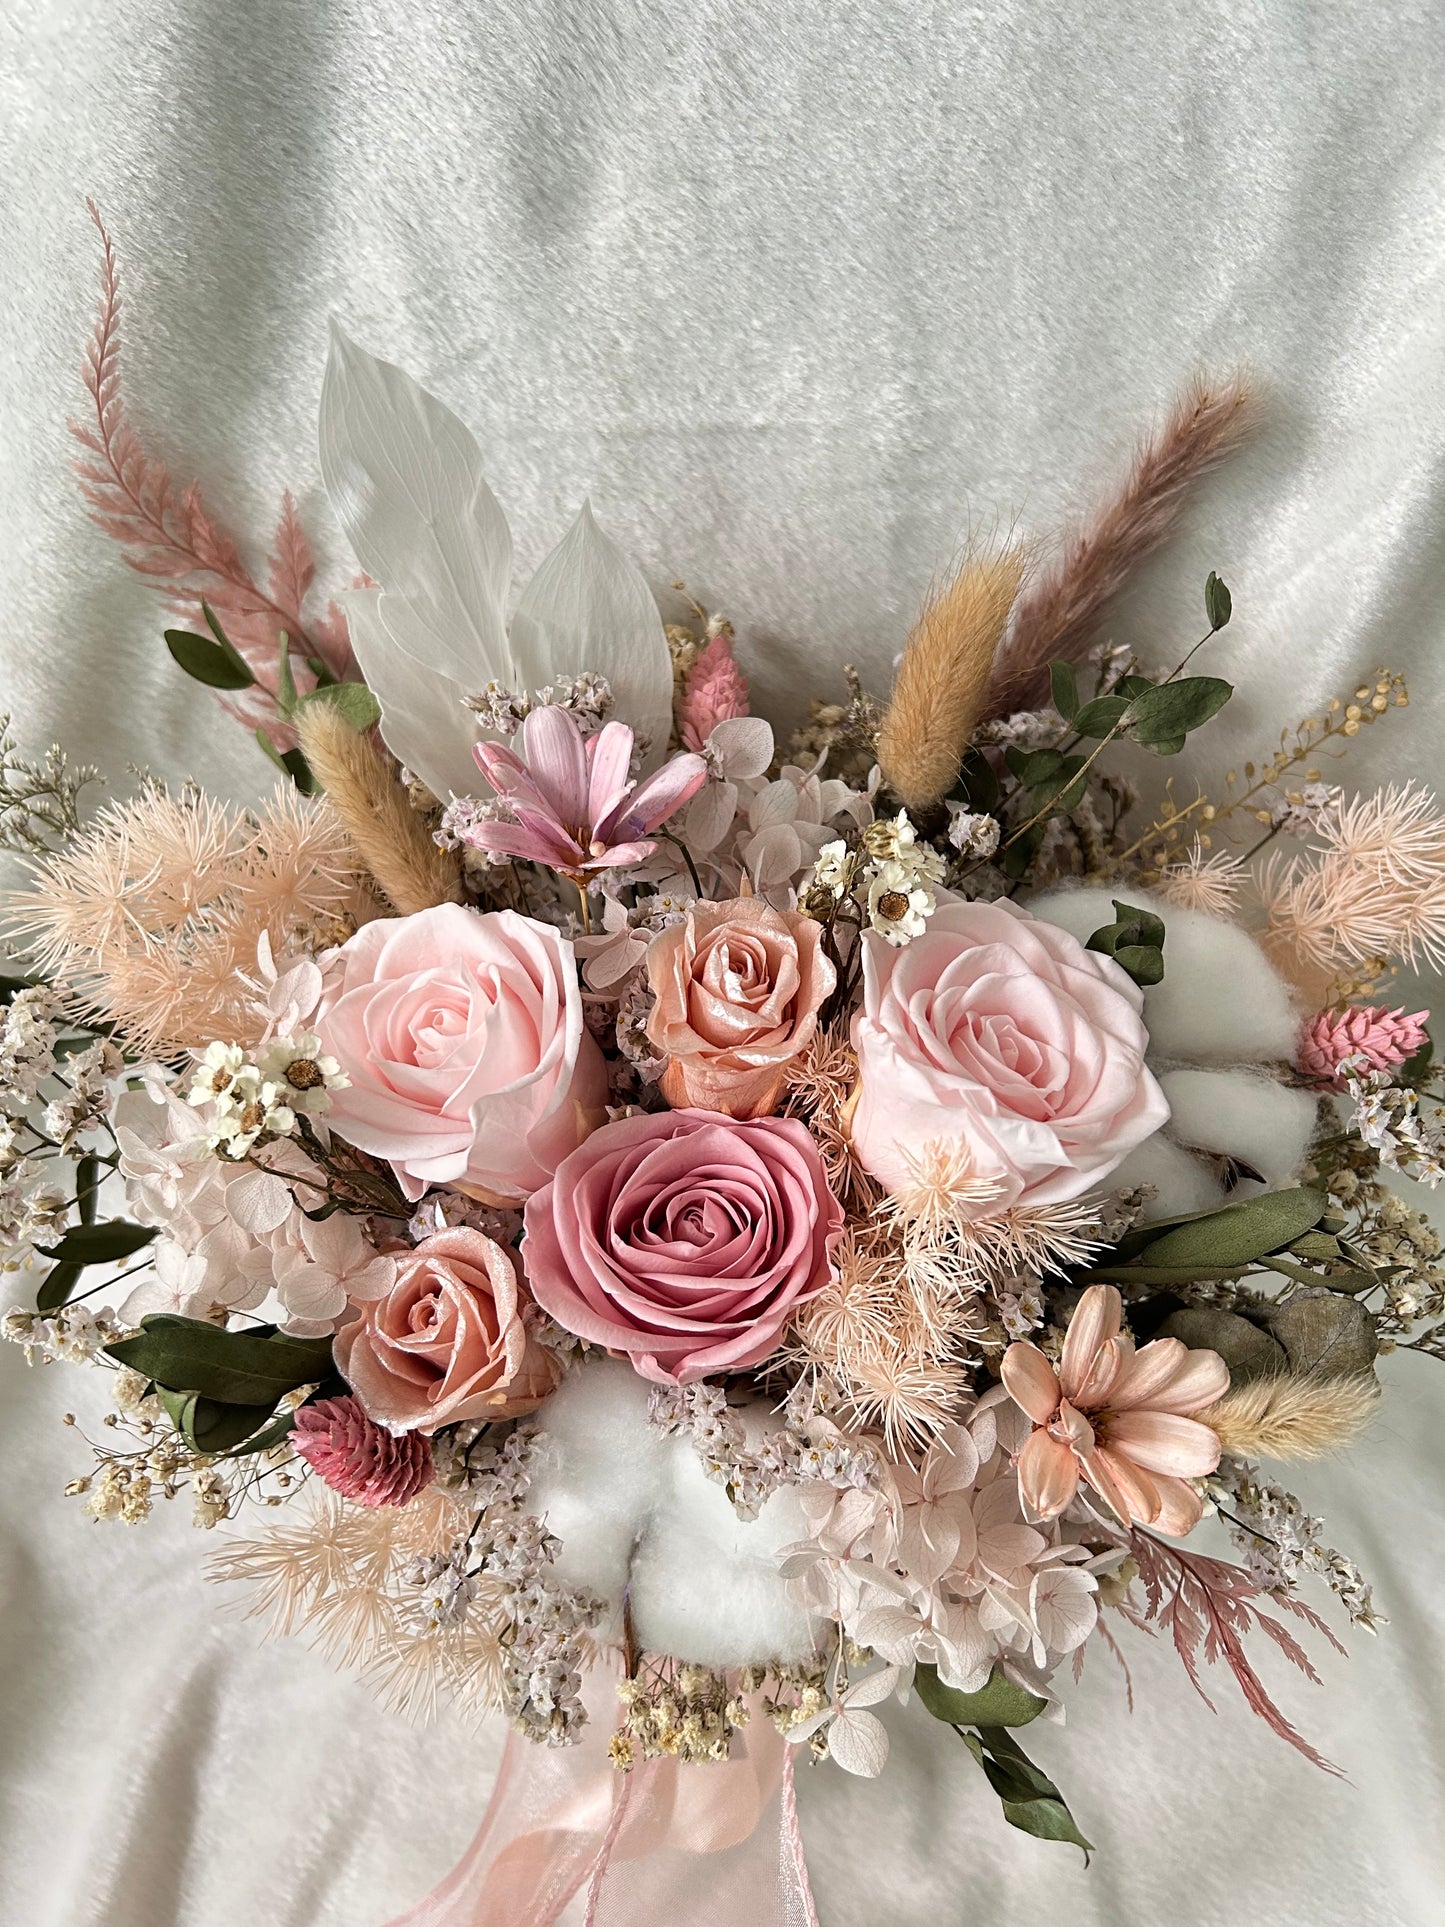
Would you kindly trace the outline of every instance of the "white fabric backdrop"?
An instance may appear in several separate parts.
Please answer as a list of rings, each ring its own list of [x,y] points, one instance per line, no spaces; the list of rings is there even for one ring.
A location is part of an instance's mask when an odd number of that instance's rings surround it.
[[[1247,359],[1272,395],[1271,425],[1128,599],[1116,633],[1146,649],[1194,639],[1207,568],[1230,582],[1239,614],[1211,664],[1245,686],[1207,745],[1220,768],[1384,659],[1413,673],[1416,708],[1358,746],[1356,771],[1439,777],[1442,512],[1445,36],[1438,4],[1264,7],[1246,0],[1000,0],[998,4],[689,0],[9,0],[0,14],[0,692],[31,742],[59,736],[118,775],[133,760],[249,798],[267,777],[257,753],[163,657],[156,602],[80,515],[61,433],[92,308],[95,249],[81,197],[97,196],[124,251],[133,406],[239,530],[263,536],[289,482],[335,572],[345,566],[319,508],[313,433],[328,311],[445,395],[481,435],[526,566],[558,535],[583,492],[659,583],[677,576],[738,619],[762,698],[786,707],[852,657],[883,678],[923,586],[971,515],[1047,533],[1191,368]],[[267,1648],[217,1610],[184,1519],[91,1530],[57,1492],[84,1452],[54,1421],[89,1389],[76,1373],[31,1372],[6,1348],[0,1526],[0,1917],[7,1927],[373,1927],[434,1881],[472,1831],[500,1737],[407,1729],[300,1647]],[[1396,1927],[1443,1920],[1439,1368],[1406,1359],[1386,1367],[1394,1394],[1364,1451],[1296,1481],[1373,1576],[1392,1627],[1325,1668],[1326,1692],[1280,1678],[1301,1724],[1352,1778],[1327,1782],[1270,1737],[1221,1680],[1217,1720],[1193,1699],[1168,1653],[1135,1642],[1136,1716],[1102,1656],[1041,1751],[1101,1849],[1095,1861],[1011,1834],[958,1743],[920,1718],[900,1719],[885,1782],[807,1775],[802,1796],[823,1925],[1174,1921],[1181,1927]]]

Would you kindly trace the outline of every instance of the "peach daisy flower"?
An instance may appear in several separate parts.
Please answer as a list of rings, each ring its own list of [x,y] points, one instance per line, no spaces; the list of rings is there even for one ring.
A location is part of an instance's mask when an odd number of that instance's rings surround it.
[[[1200,1520],[1203,1502],[1186,1481],[1212,1473],[1220,1460],[1220,1440],[1208,1426],[1189,1416],[1210,1406],[1229,1388],[1229,1370],[1218,1354],[1168,1338],[1154,1340],[1136,1353],[1131,1336],[1121,1332],[1123,1302],[1116,1287],[1098,1284],[1085,1290],[1068,1330],[1057,1369],[1033,1343],[1015,1341],[1004,1354],[1001,1373],[1005,1388],[1036,1425],[1018,1459],[1021,1495],[1035,1516],[1045,1520],[1059,1515],[1075,1496],[1082,1478],[1123,1521],[1153,1527],[1170,1536],[1185,1536]]]

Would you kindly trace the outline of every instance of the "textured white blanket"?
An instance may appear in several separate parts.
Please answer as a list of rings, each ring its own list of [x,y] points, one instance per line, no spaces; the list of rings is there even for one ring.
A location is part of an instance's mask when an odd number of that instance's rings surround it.
[[[1247,359],[1272,397],[1269,432],[1226,474],[1120,612],[1118,636],[1161,654],[1196,637],[1207,569],[1230,582],[1238,614],[1210,664],[1245,690],[1200,745],[1201,768],[1240,760],[1383,659],[1412,673],[1417,706],[1357,746],[1356,772],[1441,778],[1442,662],[1445,61],[1438,5],[1026,0],[753,0],[8,0],[0,20],[0,688],[29,741],[60,737],[119,776],[133,760],[249,798],[268,776],[257,752],[163,656],[157,603],[80,514],[60,424],[81,398],[76,363],[91,313],[96,249],[81,197],[99,199],[124,253],[130,393],[185,479],[196,472],[239,529],[263,536],[289,483],[339,579],[346,562],[320,513],[313,434],[328,311],[446,397],[478,431],[527,567],[557,537],[583,493],[658,584],[675,578],[735,616],[764,703],[791,707],[851,658],[882,682],[925,583],[970,520],[1010,519],[1044,537],[1190,370]],[[501,1735],[405,1728],[299,1646],[267,1648],[217,1609],[184,1518],[91,1529],[57,1491],[85,1454],[56,1422],[89,1388],[61,1367],[30,1374],[9,1347],[0,1359],[0,1922],[24,1927],[375,1927],[441,1874],[479,1817]],[[1221,1678],[1216,1719],[1193,1698],[1168,1651],[1134,1642],[1135,1716],[1105,1654],[1094,1657],[1063,1728],[1037,1743],[1099,1850],[1096,1861],[1010,1833],[964,1749],[918,1716],[894,1717],[895,1756],[881,1785],[808,1773],[800,1795],[824,1927],[1128,1923],[1130,1927],[1426,1927],[1445,1918],[1439,1366],[1401,1359],[1373,1439],[1350,1461],[1295,1481],[1374,1580],[1392,1626],[1347,1662],[1324,1656],[1325,1691],[1266,1667],[1305,1730],[1351,1777],[1326,1781],[1271,1737]]]

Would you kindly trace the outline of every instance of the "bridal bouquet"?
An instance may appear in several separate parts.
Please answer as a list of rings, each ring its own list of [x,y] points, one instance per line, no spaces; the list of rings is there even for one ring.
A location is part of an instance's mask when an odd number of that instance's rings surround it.
[[[795,1761],[877,1775],[888,1754],[882,1701],[955,1728],[1016,1828],[1089,1845],[1022,1728],[1060,1718],[1086,1653],[1162,1631],[1195,1686],[1218,1664],[1282,1738],[1326,1766],[1267,1693],[1248,1649],[1261,1636],[1314,1678],[1297,1630],[1335,1639],[1305,1589],[1367,1631],[1380,1622],[1363,1577],[1271,1468],[1350,1445],[1377,1401],[1376,1358],[1398,1346],[1445,1354],[1441,1243],[1392,1178],[1440,1179],[1443,1120],[1424,1013],[1391,1004],[1391,971],[1445,955],[1445,813],[1415,785],[1355,795],[1333,779],[1349,740],[1408,700],[1400,677],[1382,669],[1205,792],[1156,779],[1234,692],[1207,668],[1231,598],[1211,575],[1196,636],[1151,665],[1108,643],[1109,600],[1250,419],[1243,384],[1195,385],[1141,449],[1117,494],[1049,557],[979,540],[927,591],[889,691],[822,688],[789,738],[750,708],[747,649],[728,623],[673,592],[663,607],[586,508],[516,596],[509,529],[463,422],[410,378],[334,330],[320,406],[320,477],[363,573],[323,611],[308,613],[313,565],[289,496],[263,582],[205,506],[143,447],[120,397],[118,279],[108,239],[79,476],[97,521],[193,620],[164,641],[280,767],[273,795],[249,812],[147,777],[127,800],[82,812],[90,771],[3,750],[4,839],[29,861],[5,914],[24,967],[5,983],[0,1046],[0,1237],[39,1287],[4,1323],[33,1358],[81,1361],[106,1374],[111,1409],[68,1489],[94,1518],[136,1522],[181,1492],[222,1543],[210,1566],[282,1630],[303,1630],[405,1708],[503,1708],[520,1736],[477,1846],[415,1921],[548,1921],[585,1891],[590,1919],[675,1850],[735,1854],[774,1810],[784,1855],[767,1903],[812,1919],[793,1800]],[[718,1918],[773,1918],[734,1887]]]

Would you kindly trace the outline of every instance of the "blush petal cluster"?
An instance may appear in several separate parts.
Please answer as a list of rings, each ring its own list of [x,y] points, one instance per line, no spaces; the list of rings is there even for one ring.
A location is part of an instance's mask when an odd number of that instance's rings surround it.
[[[1057,1369],[1037,1347],[1025,1341],[1011,1343],[1001,1362],[1002,1383],[1036,1426],[1018,1458],[1018,1475],[1024,1499],[1039,1519],[1056,1518],[1076,1496],[1081,1480],[1091,1486],[1121,1520],[1155,1528],[1170,1536],[1186,1536],[1202,1517],[1202,1501],[1188,1480],[1205,1476],[1218,1466],[1221,1441],[1207,1425],[1190,1416],[1213,1405],[1229,1387],[1229,1369],[1218,1354],[1168,1338],[1154,1340],[1136,1352],[1132,1338],[1122,1331],[1122,1298],[1114,1286],[1098,1285],[1086,1289],[1071,1321]]]
[[[678,1384],[755,1365],[774,1351],[794,1310],[829,1282],[831,1250],[842,1230],[843,1210],[829,1188],[817,1147],[802,1123],[774,1118],[724,1123],[712,1112],[687,1109],[628,1117],[597,1130],[526,1204],[523,1258],[536,1301],[567,1331],[630,1358],[635,1370],[656,1382]]]

